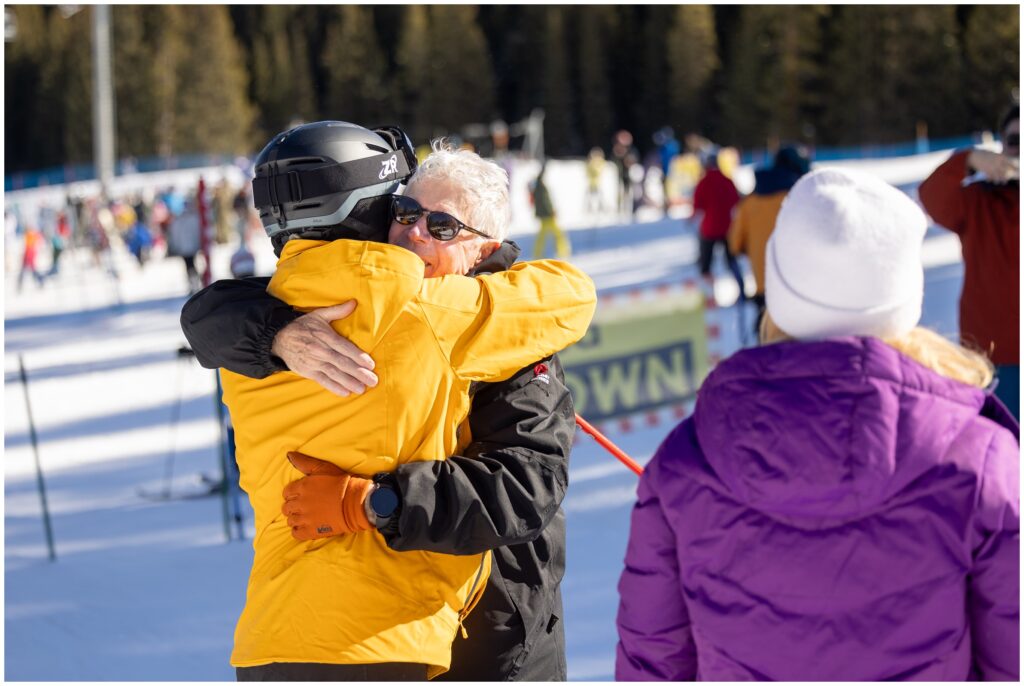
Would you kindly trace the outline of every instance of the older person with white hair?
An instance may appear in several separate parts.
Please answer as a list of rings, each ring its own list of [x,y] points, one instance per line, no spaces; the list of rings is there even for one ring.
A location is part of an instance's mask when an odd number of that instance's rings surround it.
[[[565,517],[560,505],[567,487],[569,454],[575,427],[573,405],[556,355],[534,361],[502,382],[476,384],[469,413],[458,449],[442,462],[411,461],[376,479],[377,508],[368,497],[361,500],[367,516],[393,551],[424,551],[469,556],[491,551],[494,561],[479,606],[462,620],[466,631],[452,645],[451,670],[438,678],[455,681],[562,680],[567,679],[560,585],[565,566]],[[317,381],[338,395],[379,394],[373,360],[328,324],[351,313],[351,304],[322,308],[303,315],[265,292],[266,280],[220,281],[190,300],[183,312],[182,325],[202,364],[222,367],[259,379],[288,370]],[[505,240],[511,218],[507,175],[500,167],[468,151],[454,151],[439,142],[409,180],[405,194],[389,198],[388,225],[381,227],[381,237],[416,254],[423,262],[426,289],[457,274],[483,274],[508,270],[520,252],[515,244]],[[284,503],[296,538],[333,537],[342,532],[340,484],[360,483],[359,477],[340,472],[333,464],[293,454],[294,465],[309,475],[286,486]],[[274,666],[255,668],[274,677],[345,678],[345,668],[321,667],[316,671]],[[512,342],[520,339],[515,326],[501,330]],[[542,308],[547,294],[538,291],[533,297]],[[239,675],[250,679],[251,669]]]
[[[468,150],[451,151],[438,140],[432,152],[419,167],[411,179],[404,194],[394,196],[388,242],[413,251],[424,261],[426,278],[451,274],[466,274],[497,250],[507,236],[511,219],[507,172]]]

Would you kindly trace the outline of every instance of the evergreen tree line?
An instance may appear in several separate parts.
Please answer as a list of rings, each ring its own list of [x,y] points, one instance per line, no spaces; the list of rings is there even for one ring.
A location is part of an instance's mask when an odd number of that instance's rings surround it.
[[[694,132],[726,144],[761,147],[774,140],[797,140],[821,146],[911,140],[921,122],[935,138],[989,129],[1019,85],[1019,8],[1015,6],[423,6],[115,6],[111,9],[118,158],[199,153],[251,154],[275,133],[300,120],[341,119],[371,125],[398,122],[417,142],[499,118],[514,123],[538,107],[545,111],[545,149],[549,155],[581,155],[594,145],[607,147],[614,130],[629,129],[642,149],[650,146],[651,133],[667,124],[679,134]],[[92,161],[91,7],[69,16],[62,6],[11,6],[18,33],[5,49],[5,172]]]

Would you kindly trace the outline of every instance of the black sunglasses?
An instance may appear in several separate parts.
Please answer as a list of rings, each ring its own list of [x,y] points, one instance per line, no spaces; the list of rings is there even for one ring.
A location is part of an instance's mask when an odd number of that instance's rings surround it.
[[[1005,136],[1005,145],[1011,147],[1018,147],[1020,139],[1019,133],[1013,133]]]
[[[391,208],[393,219],[401,225],[414,225],[425,213],[427,217],[427,231],[434,238],[441,241],[449,241],[455,238],[461,229],[486,238],[492,238],[486,234],[466,225],[453,216],[445,212],[425,210],[414,198],[396,194],[392,198]]]

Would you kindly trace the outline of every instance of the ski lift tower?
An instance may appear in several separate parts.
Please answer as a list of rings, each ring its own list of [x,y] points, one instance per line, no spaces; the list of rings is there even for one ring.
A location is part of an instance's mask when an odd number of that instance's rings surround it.
[[[110,5],[97,4],[92,7],[93,61],[93,121],[94,163],[104,196],[108,196],[114,174],[114,113],[110,48]]]

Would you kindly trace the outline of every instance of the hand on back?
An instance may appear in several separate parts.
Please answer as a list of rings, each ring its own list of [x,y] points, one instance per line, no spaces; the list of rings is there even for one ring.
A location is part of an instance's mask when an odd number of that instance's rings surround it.
[[[306,476],[288,484],[283,491],[282,513],[286,516],[294,538],[298,540],[312,540],[373,529],[367,511],[366,500],[373,486],[372,480],[347,473],[333,463],[317,459],[298,452],[289,452],[287,456],[292,465]]]
[[[372,358],[334,330],[331,326],[331,322],[348,316],[357,307],[354,300],[342,304],[313,310],[290,323],[278,332],[272,344],[272,353],[283,360],[290,370],[321,385],[326,389],[344,398],[353,393],[357,394],[377,385],[378,378],[372,371],[374,364]]]

